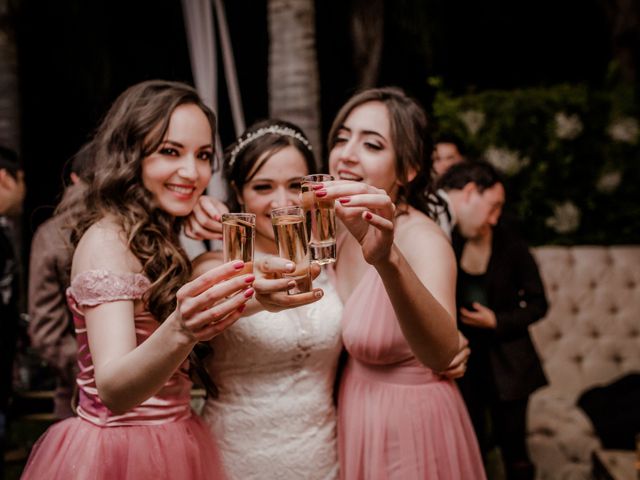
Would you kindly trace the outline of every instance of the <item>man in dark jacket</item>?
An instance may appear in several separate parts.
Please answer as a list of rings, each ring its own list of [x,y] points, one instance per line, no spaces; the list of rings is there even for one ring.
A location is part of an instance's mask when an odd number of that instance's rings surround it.
[[[18,303],[18,264],[15,247],[15,241],[12,228],[12,221],[21,214],[25,190],[23,172],[19,164],[17,154],[11,150],[0,146],[0,355],[2,359],[0,369],[0,477],[4,470],[4,454],[7,412],[11,392],[13,365],[17,336],[19,316]]]
[[[529,395],[547,382],[528,330],[529,325],[543,317],[548,309],[543,285],[536,264],[525,242],[502,223],[498,224],[505,198],[505,192],[500,175],[486,162],[471,162],[453,166],[440,180],[439,186],[447,192],[455,219],[453,241],[458,261],[457,299],[459,310],[459,328],[468,339],[471,352],[466,373],[458,382],[474,425],[485,460],[494,443],[500,447],[508,479],[534,479],[534,469],[526,450],[526,412]]]

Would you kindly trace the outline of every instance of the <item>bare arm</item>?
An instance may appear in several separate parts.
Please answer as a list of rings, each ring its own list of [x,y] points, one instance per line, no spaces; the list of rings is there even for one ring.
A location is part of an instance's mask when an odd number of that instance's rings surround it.
[[[231,263],[223,265],[209,271],[183,286],[177,293],[177,308],[144,343],[137,345],[135,332],[134,313],[134,301],[115,301],[84,309],[89,346],[94,364],[96,384],[100,398],[113,413],[122,413],[138,405],[156,393],[184,361],[195,343],[213,338],[239,318],[243,306],[253,292],[245,274],[232,278],[243,266],[240,261],[239,266]],[[98,268],[108,269],[115,272],[137,272],[139,268],[118,232],[111,227],[87,232],[78,246],[74,258],[73,275]],[[99,250],[101,255],[94,255]]]
[[[417,212],[413,214],[416,219],[403,219],[405,225],[396,229],[393,223],[395,208],[388,195],[382,190],[361,183],[347,182],[331,182],[326,185],[327,197],[338,200],[336,211],[343,223],[361,247],[364,259],[376,268],[383,282],[393,306],[403,333],[416,357],[425,365],[437,371],[445,370],[459,349],[457,331],[455,325],[455,259],[450,245],[436,225]]]

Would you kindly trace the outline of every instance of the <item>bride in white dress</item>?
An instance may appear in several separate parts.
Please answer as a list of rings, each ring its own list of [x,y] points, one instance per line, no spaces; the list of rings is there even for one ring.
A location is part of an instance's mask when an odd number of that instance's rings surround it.
[[[277,253],[269,212],[274,208],[298,203],[300,177],[313,172],[314,160],[308,142],[298,127],[282,121],[267,121],[252,127],[230,148],[225,157],[225,174],[239,205],[232,206],[256,214],[256,259],[254,268],[256,297],[248,306],[244,316],[211,343],[213,351],[205,360],[209,373],[219,392],[217,398],[209,397],[203,410],[203,417],[217,438],[226,472],[230,479],[334,479],[338,477],[335,406],[333,400],[333,390],[338,358],[342,347],[340,323],[342,304],[326,273],[322,272],[313,282],[313,292],[291,296],[286,295],[286,279],[274,279],[286,269],[286,261],[274,257]],[[214,238],[220,233],[220,225],[212,222],[212,199],[203,199],[199,208],[207,210],[207,222],[190,221],[187,230],[193,237]],[[194,261],[194,275],[221,261],[220,254],[211,252]]]

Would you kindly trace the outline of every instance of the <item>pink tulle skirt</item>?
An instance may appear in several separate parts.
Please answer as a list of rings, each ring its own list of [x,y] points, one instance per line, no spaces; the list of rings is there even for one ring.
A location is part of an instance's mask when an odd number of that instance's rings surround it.
[[[35,445],[23,473],[22,479],[40,480],[44,479],[65,480],[83,479],[100,480],[113,480],[134,479],[138,480],[187,479],[220,479],[224,477],[218,450],[207,428],[198,417],[193,416],[189,419],[157,425],[142,425],[101,427],[76,417],[59,422],[48,429]]]
[[[406,480],[485,480],[484,468],[472,425],[460,394],[454,383],[449,381],[433,381],[423,384],[421,377],[432,375],[424,368],[418,369],[417,379],[412,378],[411,369],[391,369],[394,373],[377,375],[359,368],[352,361],[343,374],[338,403],[338,431],[340,466],[340,478],[345,479]]]

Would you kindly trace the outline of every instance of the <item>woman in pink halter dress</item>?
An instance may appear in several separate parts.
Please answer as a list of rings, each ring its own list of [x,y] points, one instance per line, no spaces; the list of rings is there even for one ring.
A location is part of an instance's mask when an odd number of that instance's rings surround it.
[[[338,401],[338,435],[341,478],[349,480],[372,479],[416,480],[421,479],[485,479],[484,469],[472,426],[460,394],[452,380],[436,373],[447,369],[460,347],[455,322],[455,259],[448,240],[433,220],[436,212],[430,203],[430,149],[427,144],[426,116],[420,107],[398,88],[369,89],[351,98],[338,114],[330,132],[330,172],[340,180],[327,183],[316,195],[337,200],[336,211],[345,229],[341,232],[336,269],[337,289],[345,303],[343,318],[343,342],[350,355],[341,379]]]
[[[67,298],[74,315],[79,361],[77,416],[53,425],[35,445],[23,473],[23,479],[224,479],[217,446],[204,424],[191,412],[187,358],[196,342],[210,340],[238,319],[252,293],[253,275],[240,275],[244,262],[227,263],[208,271],[189,283],[190,264],[178,241],[180,218],[189,214],[210,179],[215,117],[190,86],[171,82],[149,81],[131,87],[117,99],[96,134],[91,146],[99,166],[83,200],[85,207],[77,216],[71,240],[76,244]]]

